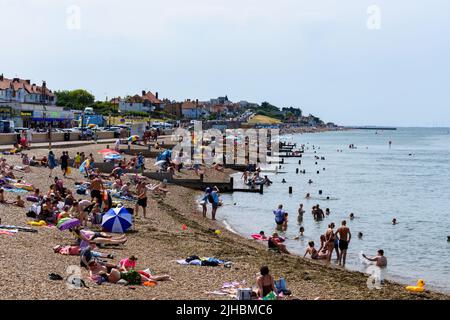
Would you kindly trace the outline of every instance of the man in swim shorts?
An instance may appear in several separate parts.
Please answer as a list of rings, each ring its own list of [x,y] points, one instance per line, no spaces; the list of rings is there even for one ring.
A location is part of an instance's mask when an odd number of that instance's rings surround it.
[[[147,197],[147,189],[146,185],[144,181],[140,181],[137,186],[136,192],[137,194],[138,200],[135,207],[135,212],[136,218],[138,215],[139,207],[142,207],[143,211],[143,217],[146,218],[146,210],[148,198]]]
[[[342,265],[345,266],[346,258],[347,251],[349,243],[351,239],[351,233],[349,227],[346,226],[346,222],[344,219],[341,224],[341,227],[338,228],[336,234],[338,236],[339,242],[339,248],[340,252],[339,259],[339,265],[341,265],[341,261],[342,261]]]

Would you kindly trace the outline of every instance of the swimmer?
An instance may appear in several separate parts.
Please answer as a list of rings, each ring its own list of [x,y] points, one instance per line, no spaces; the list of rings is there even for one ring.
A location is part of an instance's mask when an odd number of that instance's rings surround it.
[[[302,227],[301,226],[299,230],[300,232],[300,236],[304,236],[304,232],[305,230],[303,226]]]
[[[310,184],[314,183],[313,182],[311,179],[307,182]]]
[[[260,231],[259,234],[260,235],[262,240],[268,239],[267,238],[267,236],[266,236],[264,231]]]
[[[330,214],[331,213],[329,208],[326,208],[325,213],[328,217]]]
[[[351,221],[352,220],[355,218],[355,217],[353,213],[350,213],[349,217]]]
[[[361,239],[362,239],[363,235],[363,233],[361,232],[358,233],[358,238]]]
[[[310,199],[311,197],[310,193],[307,193],[305,197],[305,199]]]
[[[283,177],[282,182],[282,183],[286,183],[286,181]]]
[[[392,225],[396,225],[397,224],[397,220],[395,217],[392,221]]]

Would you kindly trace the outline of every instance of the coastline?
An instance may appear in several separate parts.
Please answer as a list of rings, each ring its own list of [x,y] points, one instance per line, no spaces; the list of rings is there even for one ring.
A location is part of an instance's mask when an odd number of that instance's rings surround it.
[[[68,266],[79,266],[79,257],[55,254],[52,249],[55,245],[73,243],[73,238],[69,233],[41,226],[36,234],[20,233],[14,236],[0,236],[0,256],[4,264],[0,271],[2,282],[0,289],[0,299],[53,299],[60,300],[73,299],[100,300],[123,299],[185,299],[189,300],[218,299],[232,299],[206,293],[220,289],[225,282],[244,281],[250,286],[254,285],[259,268],[267,264],[276,278],[286,277],[288,288],[294,293],[289,299],[313,300],[318,299],[352,300],[357,299],[442,299],[449,300],[450,296],[436,292],[414,293],[405,292],[403,285],[388,281],[380,290],[367,288],[367,276],[361,273],[327,266],[296,256],[281,255],[270,252],[260,243],[230,232],[220,223],[203,218],[197,207],[196,198],[198,193],[184,187],[169,185],[169,193],[165,196],[150,196],[147,219],[138,218],[125,246],[99,251],[114,254],[116,261],[132,254],[139,258],[138,265],[149,268],[157,274],[170,274],[174,281],[159,283],[156,287],[150,288],[139,286],[132,290],[125,286],[109,284],[96,285],[87,279],[87,272],[83,269],[81,274],[90,288],[77,290],[68,288],[64,282],[48,280],[48,274],[54,272],[66,277],[68,273]],[[233,262],[232,268],[187,266],[178,265],[175,260],[194,255],[215,257]],[[0,215],[4,224],[27,225],[26,209],[10,206],[0,205]],[[53,179],[48,177],[48,169],[33,168],[24,178],[45,192]],[[84,179],[75,169],[71,177],[65,180],[65,185],[73,190],[75,181]],[[224,178],[231,174],[228,169],[223,175],[207,169],[205,178],[217,180],[219,175]],[[11,164],[20,164],[20,156],[5,156]],[[87,146],[85,152],[102,149],[104,145]],[[39,155],[48,153],[48,149],[36,149],[29,153]],[[217,236],[210,229],[219,229],[223,232]],[[14,194],[7,194],[7,200],[13,199]],[[67,148],[71,155],[77,148]],[[55,175],[60,175],[60,170],[55,170]],[[184,231],[182,225],[187,227]]]

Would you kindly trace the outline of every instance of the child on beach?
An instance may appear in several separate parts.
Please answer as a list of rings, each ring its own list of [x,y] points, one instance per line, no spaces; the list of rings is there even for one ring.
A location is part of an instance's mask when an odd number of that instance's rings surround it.
[[[118,267],[121,272],[125,272],[136,269],[136,264],[137,258],[133,255],[128,258],[127,258],[120,260]]]
[[[22,208],[25,207],[25,203],[24,200],[22,200],[20,195],[18,195],[15,202],[13,203],[17,206]]]
[[[284,219],[282,227],[282,231],[286,231],[288,226],[288,214],[289,213],[285,212],[284,217]]]
[[[315,249],[314,244],[315,246],[314,241],[309,241],[308,244],[308,246],[303,257],[305,258],[308,254],[312,257],[310,258],[316,260],[319,259],[319,254],[317,250]]]
[[[297,240],[304,236],[304,232],[305,230],[303,226],[301,226],[299,230],[300,234],[297,236],[293,238],[293,240]]]
[[[74,167],[78,169],[80,167],[81,163],[81,156],[79,152],[78,151],[74,159]]]

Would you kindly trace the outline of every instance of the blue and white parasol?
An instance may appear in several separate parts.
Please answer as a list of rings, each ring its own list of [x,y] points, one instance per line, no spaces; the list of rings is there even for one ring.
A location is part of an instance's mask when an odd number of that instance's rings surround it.
[[[123,207],[115,208],[111,209],[103,215],[102,221],[102,225],[103,229],[107,232],[119,233],[123,233],[127,231],[132,225],[132,215]]]

